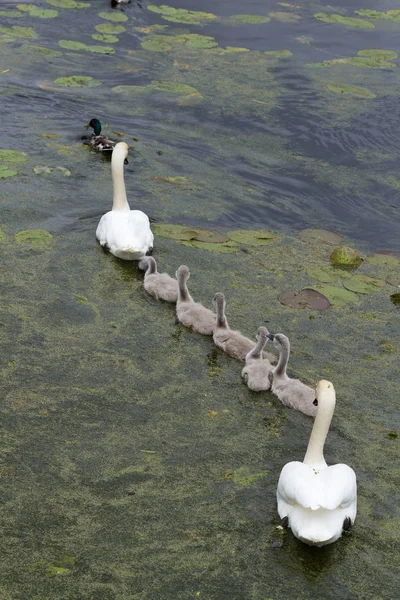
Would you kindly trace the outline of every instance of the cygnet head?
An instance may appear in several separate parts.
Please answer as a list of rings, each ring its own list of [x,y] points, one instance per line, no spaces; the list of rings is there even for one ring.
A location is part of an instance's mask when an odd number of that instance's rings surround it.
[[[225,303],[225,301],[224,294],[220,292],[217,292],[214,297],[213,300],[213,304],[217,306],[220,305],[224,305]]]
[[[189,279],[190,275],[190,273],[189,268],[185,265],[181,265],[177,270],[175,274],[177,279],[180,280],[186,281]]]
[[[269,333],[266,327],[262,326],[260,326],[257,331],[256,338],[257,342],[260,338],[267,338],[269,335]]]
[[[316,386],[316,398],[313,403],[316,406],[318,406],[318,414],[327,410],[331,411],[334,407],[336,402],[336,396],[334,387],[332,383],[326,380],[320,380]]]
[[[113,150],[113,156],[117,156],[122,155],[124,159],[124,164],[128,164],[128,151],[129,147],[127,143],[123,142],[118,142],[115,146]]]
[[[274,334],[269,334],[268,332],[267,337],[271,340],[272,340],[274,345],[279,351],[284,350],[288,350],[290,349],[290,345],[289,340],[284,334],[280,333]]]

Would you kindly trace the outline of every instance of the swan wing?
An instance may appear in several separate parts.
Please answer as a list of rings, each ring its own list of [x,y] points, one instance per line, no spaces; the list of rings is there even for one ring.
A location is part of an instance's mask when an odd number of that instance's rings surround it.
[[[321,487],[321,495],[319,498],[319,503],[320,507],[330,510],[338,508],[348,508],[356,502],[357,494],[357,485],[355,472],[348,465],[342,464],[337,464],[326,468],[320,472],[319,476]]]

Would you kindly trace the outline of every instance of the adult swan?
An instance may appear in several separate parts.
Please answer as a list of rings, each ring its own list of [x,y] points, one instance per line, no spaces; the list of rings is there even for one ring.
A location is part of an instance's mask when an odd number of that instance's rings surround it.
[[[336,399],[333,384],[322,379],[317,385],[316,396],[317,412],[305,457],[303,463],[297,461],[286,464],[283,468],[278,482],[277,497],[279,515],[292,530],[294,535],[303,542],[310,545],[321,546],[335,542],[342,534],[343,530],[348,531],[354,523],[357,509],[357,494],[356,475],[350,467],[344,464],[338,464],[328,467],[323,456],[324,444],[334,411]]]
[[[112,210],[103,215],[96,230],[96,237],[102,246],[108,249],[112,254],[121,259],[128,260],[138,260],[152,249],[154,237],[151,230],[148,216],[140,210],[130,210],[126,195],[124,179],[124,163],[127,163],[128,145],[124,142],[119,142],[114,148],[112,155],[111,166],[113,185],[113,203]]]

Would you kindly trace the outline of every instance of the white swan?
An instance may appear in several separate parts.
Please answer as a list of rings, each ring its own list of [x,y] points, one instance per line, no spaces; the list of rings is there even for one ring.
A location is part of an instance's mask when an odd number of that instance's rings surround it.
[[[130,210],[126,195],[124,179],[124,162],[127,163],[128,145],[124,142],[119,142],[114,148],[111,161],[111,166],[113,185],[113,205],[112,210],[103,215],[96,230],[96,237],[102,246],[107,248],[112,254],[121,259],[128,260],[138,260],[152,249],[154,237],[151,230],[148,216],[140,210]]]
[[[356,475],[350,467],[344,464],[338,464],[328,467],[324,458],[323,449],[334,411],[336,400],[333,384],[322,379],[317,385],[316,392],[317,413],[303,463],[297,461],[286,464],[281,471],[277,491],[278,512],[280,517],[285,520],[295,536],[308,545],[323,546],[336,541],[342,534],[343,530],[348,531],[354,523],[357,510],[357,492]]]
[[[273,341],[274,345],[279,351],[279,358],[277,366],[273,369],[269,376],[271,381],[271,390],[284,405],[302,412],[307,415],[312,416],[316,416],[316,406],[313,404],[315,399],[315,390],[302,382],[299,379],[289,378],[286,372],[288,362],[290,354],[290,343],[288,338],[281,333],[267,335],[267,337]]]
[[[271,385],[270,377],[269,376],[273,368],[269,360],[263,358],[262,353],[264,347],[268,340],[268,330],[264,327],[259,327],[256,337],[257,341],[254,347],[245,357],[246,365],[242,370],[241,375],[248,387],[253,391],[265,391],[270,389]]]

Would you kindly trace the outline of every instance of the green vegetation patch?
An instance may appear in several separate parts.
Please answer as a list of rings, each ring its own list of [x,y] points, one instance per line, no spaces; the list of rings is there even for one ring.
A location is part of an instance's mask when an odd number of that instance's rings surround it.
[[[126,31],[125,27],[121,25],[105,24],[100,24],[95,26],[95,28],[98,32],[106,34],[117,34],[122,33]]]
[[[106,43],[117,43],[119,40],[119,38],[113,35],[107,34],[102,34],[98,33],[100,34],[92,34],[92,36],[91,36],[94,40],[99,41]]]
[[[38,36],[33,27],[13,26],[9,28],[5,27],[0,27],[0,33],[1,33],[15,37],[28,38],[37,38]]]
[[[277,11],[279,12],[271,12],[270,11],[269,16],[281,22],[288,23],[296,23],[302,19],[302,17],[301,16],[294,13],[286,12],[281,12]]]
[[[330,260],[332,264],[337,265],[343,267],[350,267],[350,268],[359,266],[361,263],[361,257],[357,251],[348,246],[340,246],[333,251],[330,256]]]
[[[56,7],[68,9],[79,8],[86,8],[90,7],[90,3],[88,2],[84,2],[73,0],[46,0],[47,4]]]
[[[190,48],[209,49],[219,46],[212,36],[204,36],[200,34],[182,34],[174,36],[160,35],[154,34],[156,35],[149,35],[142,43],[142,47],[145,49],[158,52],[168,51],[183,45]]]
[[[227,233],[228,237],[232,240],[238,243],[253,246],[259,246],[268,245],[277,242],[281,240],[281,236],[271,232],[263,230],[232,230]]]
[[[231,24],[262,24],[271,21],[271,18],[267,16],[263,16],[244,14],[236,14],[228,17],[227,22],[234,22]]]
[[[70,40],[60,40],[59,45],[63,48],[71,50],[79,51],[81,50],[94,53],[105,54],[115,54],[115,49],[111,47],[105,46],[90,46],[83,43]]]
[[[282,49],[284,50],[279,50],[265,51],[264,54],[268,57],[279,59],[288,59],[292,57],[293,55],[291,51]]]
[[[10,177],[17,175],[17,171],[15,171],[11,169],[6,165],[0,165],[0,179],[2,179]]]
[[[257,480],[263,479],[267,476],[269,472],[268,470],[264,470],[257,472],[252,471],[249,467],[244,466],[237,469],[237,470],[229,474],[225,474],[225,478],[229,478],[237,485],[241,487],[245,487],[253,485]]]
[[[337,94],[347,95],[348,94],[363,98],[367,98],[372,99],[376,98],[376,95],[372,92],[364,88],[344,83],[331,83],[326,86],[326,89],[333,92]]]
[[[15,18],[24,16],[23,13],[17,10],[6,10],[4,11],[0,11],[0,16],[2,16],[10,18]]]
[[[104,19],[107,20],[114,22],[124,22],[128,21],[128,17],[122,13],[114,11],[112,12],[100,12],[98,16]]]
[[[41,229],[29,229],[17,232],[14,237],[17,243],[25,244],[29,244],[32,248],[43,248],[51,245],[53,241],[53,237],[50,233],[45,230]]]
[[[373,278],[363,274],[359,274],[349,278],[343,281],[343,286],[347,289],[354,292],[361,294],[369,294],[369,293],[381,291],[381,290],[385,284],[385,281],[379,279]]]
[[[342,287],[338,287],[330,285],[320,285],[316,286],[316,290],[323,294],[330,302],[334,306],[340,306],[344,305],[348,303],[355,303],[360,301],[360,297],[355,293]]]
[[[337,14],[315,13],[314,16],[317,19],[326,23],[338,23],[350,27],[360,28],[371,29],[375,27],[375,25],[364,19],[357,18],[351,17],[347,17]]]
[[[326,67],[345,64],[349,64],[354,66],[371,68],[390,69],[396,68],[396,64],[391,61],[397,58],[397,53],[390,50],[367,49],[358,51],[356,56],[337,59],[328,60],[321,63],[310,63],[314,66],[319,66]]]
[[[298,235],[301,240],[310,244],[314,245],[318,244],[339,245],[342,241],[342,236],[330,231],[322,229],[310,229],[312,228],[299,231]]]
[[[58,16],[58,11],[50,9],[42,9],[38,6],[34,4],[18,4],[17,7],[20,11],[28,12],[30,16],[34,17],[45,18],[54,18]]]
[[[93,87],[101,85],[99,81],[96,80],[89,76],[73,75],[75,76],[63,77],[59,78],[54,81],[54,84],[65,87]]]
[[[0,150],[0,161],[2,161],[10,163],[18,163],[25,162],[28,160],[28,156],[26,153],[15,150]]]
[[[29,51],[30,53],[34,53],[38,55],[55,57],[56,56],[61,56],[62,54],[61,52],[49,49],[44,47],[28,44],[23,44],[20,48],[21,51],[25,52]]]
[[[379,266],[398,267],[400,268],[400,259],[394,256],[389,255],[385,254],[376,253],[367,256],[366,261],[371,264]]]
[[[160,14],[163,19],[172,22],[189,24],[200,25],[218,18],[215,14],[198,11],[192,11],[185,9],[171,7],[167,5],[155,6],[157,5],[150,5],[146,8],[151,11]]]
[[[326,266],[328,267],[314,267],[307,270],[307,274],[312,278],[324,283],[333,283],[338,282],[342,279],[351,277],[350,274],[340,269],[336,269],[332,267]]]
[[[353,11],[356,12],[354,13],[362,17],[365,17],[373,19],[392,20],[393,16],[385,12],[367,9],[361,9]]]

